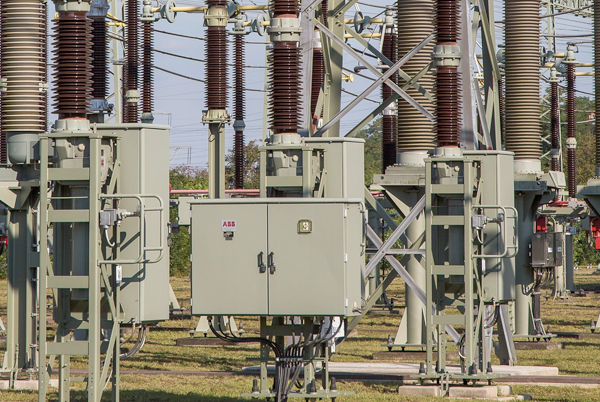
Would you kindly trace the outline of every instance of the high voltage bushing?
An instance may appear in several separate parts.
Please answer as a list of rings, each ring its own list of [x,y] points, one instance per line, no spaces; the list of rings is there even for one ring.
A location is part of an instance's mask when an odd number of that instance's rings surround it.
[[[234,47],[234,110],[235,119],[233,125],[235,131],[234,146],[235,171],[234,178],[236,190],[244,188],[244,178],[245,154],[244,150],[245,108],[245,69],[244,65],[245,53],[245,48],[244,37],[247,33],[243,25],[244,19],[243,14],[239,14],[236,19],[236,24],[231,33],[235,36]]]
[[[568,185],[569,197],[574,198],[577,192],[576,167],[576,149],[577,145],[576,138],[575,99],[575,67],[578,62],[575,58],[575,44],[569,43],[567,47],[567,56],[562,62],[567,65],[567,137],[566,143],[567,153],[567,161]]]
[[[396,163],[397,120],[396,102],[392,102],[389,106],[384,109],[382,120],[382,173],[385,173],[386,168]],[[383,38],[382,51],[383,55],[395,64],[398,56],[397,51],[397,34],[394,26],[393,11],[387,8],[385,20],[385,34]],[[395,93],[387,84],[382,84],[382,101],[387,99]],[[398,83],[397,74],[395,74],[390,78],[393,83]]]
[[[549,82],[551,86],[551,160],[551,171],[560,171],[560,135],[559,124],[560,126],[559,117],[559,101],[558,86],[559,80],[556,69],[553,67],[551,69]]]
[[[595,66],[594,71],[595,77],[594,81],[595,89],[595,94],[600,94],[600,0],[594,0],[594,44],[595,42],[594,51],[594,64]],[[598,120],[600,117],[600,102],[595,102],[595,115],[596,123],[594,127],[596,150],[596,163],[595,176],[600,178],[600,124]]]
[[[137,123],[139,114],[138,111],[138,104],[140,99],[139,88],[138,70],[139,58],[139,19],[138,21],[139,7],[138,0],[127,0],[126,29],[126,68],[124,73],[125,93],[125,100],[124,104],[125,112],[123,118],[124,123]]]
[[[299,3],[294,0],[274,0],[272,4],[273,17],[268,30],[273,46],[271,53],[272,60],[270,67],[270,111],[269,115],[270,127],[275,133],[297,133],[300,121],[299,115],[300,107],[300,55],[298,46],[301,30],[299,17]]]
[[[404,56],[435,30],[434,0],[427,0],[411,1],[397,0],[397,29],[400,34],[398,38],[398,57],[400,58]],[[403,99],[399,99],[397,103],[397,112],[398,130],[397,147],[400,155],[407,154],[403,151],[424,152],[433,149],[435,144],[434,124]],[[431,53],[433,49],[434,42],[432,41],[403,65],[402,70],[412,77],[416,75],[431,62]],[[434,102],[420,93],[416,88],[410,87],[406,91],[426,109],[434,115],[435,109]],[[434,78],[432,72],[428,72],[417,82],[431,94],[435,97],[434,84]],[[423,158],[419,156],[419,163],[423,163]]]
[[[54,72],[56,92],[54,96],[55,104],[55,113],[59,115],[59,119],[77,118],[85,119],[89,109],[92,91],[92,70],[91,66],[92,50],[88,45],[92,39],[92,31],[91,20],[87,18],[85,11],[59,11],[58,19],[56,20],[55,33],[56,46],[55,53],[56,68]]]
[[[540,0],[505,0],[505,74],[506,128],[506,150],[515,152],[515,161],[524,160],[532,161],[532,169],[539,170],[539,162],[541,155],[539,80],[539,41],[540,35],[539,20]]]
[[[152,123],[154,119],[152,112],[154,108],[154,78],[153,73],[154,51],[154,29],[153,24],[155,20],[153,13],[151,0],[144,0],[143,10],[141,19],[143,28],[142,53],[142,91],[141,95],[142,105],[142,112],[141,121],[144,123]]]
[[[45,131],[47,118],[46,109],[47,102],[46,37],[47,18],[45,11],[47,7],[38,0],[1,0],[0,5],[0,34],[2,45],[0,56],[0,89],[1,127],[2,137],[0,142],[1,162],[7,162],[7,152],[12,163],[28,163],[30,155],[29,146],[22,145],[37,141],[37,134]],[[10,150],[12,141],[18,144]],[[27,50],[26,56],[23,50]]]
[[[432,52],[433,66],[437,68],[436,88],[437,98],[436,111],[437,147],[458,147],[460,143],[461,127],[461,115],[460,74],[458,68],[461,59],[460,48],[457,43],[460,29],[460,3],[456,0],[437,0],[436,7],[437,44]]]
[[[329,0],[322,0],[321,5],[321,9],[323,21],[323,25],[327,27],[328,27],[328,20],[329,4]]]
[[[207,29],[206,34],[206,57],[207,61],[206,68],[206,106],[210,110],[225,110],[227,106],[227,85],[228,81],[227,66],[227,51],[226,26],[229,18],[226,7],[227,0],[208,0],[204,18]],[[210,116],[211,119],[220,116]]]
[[[109,7],[107,0],[93,0],[88,15],[92,20],[92,81],[92,96],[91,111],[109,111],[109,105],[106,99],[108,94],[107,56],[108,44],[106,18]]]

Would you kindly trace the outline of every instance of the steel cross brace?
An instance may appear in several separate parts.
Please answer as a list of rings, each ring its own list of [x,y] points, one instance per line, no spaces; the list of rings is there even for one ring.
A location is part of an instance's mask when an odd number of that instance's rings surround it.
[[[425,292],[421,288],[415,281],[405,268],[397,259],[390,255],[385,255],[386,259],[404,280],[409,287],[413,290],[419,299],[423,304],[427,303]],[[374,245],[379,248],[383,245],[383,241],[379,237],[375,231],[371,227],[367,225],[367,235]],[[459,333],[450,325],[445,325],[446,332],[450,335],[454,342],[459,343],[460,339]],[[433,307],[433,311],[435,311],[435,304]]]
[[[394,90],[397,94],[414,107],[431,121],[435,120],[434,116],[396,84],[389,79],[397,70],[424,47],[433,39],[434,35],[432,34],[425,39],[393,66],[388,69],[384,74],[381,73],[348,45],[334,34],[326,27],[315,20],[315,26],[333,42],[340,46],[369,70],[378,77],[374,83],[365,91],[323,126],[314,136],[320,136],[332,127],[353,108],[383,83],[384,83]]]
[[[411,223],[415,220],[425,207],[425,196],[423,196],[411,210],[409,213],[381,246],[378,246],[378,250],[369,261],[365,269],[365,276],[368,277],[382,259],[386,256],[392,254],[398,254],[396,253],[391,253],[390,251],[399,238],[402,236]]]

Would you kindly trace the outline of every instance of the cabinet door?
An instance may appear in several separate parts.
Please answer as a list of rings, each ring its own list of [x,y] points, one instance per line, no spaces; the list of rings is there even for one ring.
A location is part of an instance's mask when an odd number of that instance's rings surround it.
[[[237,204],[198,204],[192,206],[192,313],[202,315],[267,315],[267,274],[259,267],[260,252],[266,264],[267,240],[267,205]]]
[[[345,258],[344,243],[345,239],[344,204],[270,204],[268,214],[268,230],[269,252],[275,265],[275,272],[269,274],[269,315],[344,315],[345,295]]]

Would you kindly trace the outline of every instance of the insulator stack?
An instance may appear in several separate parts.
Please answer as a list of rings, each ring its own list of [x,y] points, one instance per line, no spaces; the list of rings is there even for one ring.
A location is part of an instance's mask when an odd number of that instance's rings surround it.
[[[383,113],[382,124],[382,173],[384,173],[386,168],[395,164],[396,160],[397,123],[397,116],[392,103],[392,107],[388,107]],[[397,61],[397,34],[391,29],[387,29],[384,38],[383,46],[382,50],[385,57],[395,64]],[[382,84],[382,98],[384,101],[393,95],[393,91],[387,84]],[[397,83],[397,73],[390,78],[395,83]]]
[[[506,117],[505,106],[505,99],[504,80],[501,75],[498,80],[498,86],[499,106],[500,124],[501,136],[501,140],[502,144],[497,148],[502,150],[504,145],[506,140],[505,135],[505,121]]]
[[[47,83],[46,59],[46,30],[47,18],[45,12],[45,6],[38,0],[0,0],[1,19],[0,24],[0,34],[2,45],[0,53],[0,75],[6,83],[6,92],[2,92],[0,99],[2,138],[0,142],[1,162],[6,162],[7,146],[7,137],[14,133],[38,133],[46,131],[46,118],[47,92],[41,89],[41,85]]]
[[[459,147],[461,138],[461,107],[460,84],[460,74],[456,66],[447,66],[443,65],[437,67],[436,90],[437,97],[436,110],[437,147]],[[437,0],[436,16],[437,36],[437,46],[456,46],[459,38],[460,20],[460,6],[458,0]]]
[[[330,0],[322,0],[321,5],[323,20],[323,25],[327,27],[328,27],[328,1]]]
[[[595,94],[600,94],[600,0],[594,0],[594,44],[595,42],[594,51],[594,62],[595,66],[594,71],[595,79],[594,77]],[[596,147],[596,177],[600,176],[600,100],[595,103],[595,127],[594,127]]]
[[[234,69],[235,81],[235,93],[234,112],[236,121],[243,122],[245,117],[245,71],[244,64],[245,54],[244,35],[235,35],[235,65]],[[237,126],[235,129],[234,150],[235,158],[235,188],[240,189],[244,188],[244,168],[245,164],[244,145],[244,135],[243,126]]]
[[[92,98],[104,100],[107,98],[108,89],[107,62],[107,48],[108,44],[107,39],[107,29],[106,22],[104,17],[92,17],[92,33],[93,37],[92,42],[93,57],[92,64],[92,77],[93,81],[92,88]]]
[[[143,23],[143,61],[142,92],[141,96],[142,102],[142,113],[147,114],[151,114],[154,108],[154,78],[153,74],[154,48],[154,33],[153,22],[147,21]]]
[[[551,154],[552,157],[551,162],[551,171],[561,171],[559,162],[558,151],[560,149],[559,112],[559,104],[558,83],[554,81],[551,85],[551,147],[553,152]]]
[[[575,64],[568,64],[567,67],[567,144],[567,159],[568,185],[569,197],[574,198],[577,192],[576,163],[576,149],[575,144],[576,131],[575,108]]]
[[[322,113],[317,114],[316,108],[320,92],[324,82],[325,74],[323,51],[321,47],[314,47],[313,50],[312,71],[311,88],[311,115],[313,119],[313,125],[316,126],[317,120],[321,117]],[[317,35],[319,31],[315,31],[315,35]]]
[[[541,156],[540,117],[539,82],[539,66],[540,62],[539,47],[540,30],[539,25],[540,0],[505,0],[505,55],[506,143],[506,150],[514,152],[516,160],[539,160]]]
[[[300,54],[297,42],[274,42],[271,54],[271,60],[269,80],[270,86],[270,110],[269,114],[270,126],[274,133],[296,133],[299,127],[300,117]],[[275,0],[272,9],[274,18],[297,17],[299,12],[299,3],[294,0]]]
[[[42,22],[42,29],[45,34],[42,40],[42,56],[44,63],[44,76],[43,81],[46,85],[49,81],[48,70],[47,66],[48,58],[48,21],[47,10],[48,4],[47,2],[43,2],[40,10]],[[49,116],[48,107],[48,92],[44,90],[43,98],[44,96],[43,103],[44,103],[43,110],[43,119],[41,129],[45,133],[48,129]]]
[[[206,52],[207,56],[206,83],[206,103],[208,109],[226,109],[227,105],[227,43],[225,27],[208,27],[206,35]]]
[[[56,90],[55,99],[55,109],[54,113],[58,114],[60,119],[73,118],[85,118],[89,111],[92,89],[92,49],[88,45],[92,40],[92,31],[91,20],[87,19],[85,12],[64,12],[59,14],[55,28],[55,39],[56,47],[54,61],[56,66],[54,77],[54,83]]]
[[[139,7],[138,0],[127,0],[126,40],[127,42],[126,67],[127,71],[125,79],[125,83],[126,91],[139,90],[139,73],[138,69],[139,59]],[[123,117],[124,123],[137,123],[139,116],[137,103],[124,102],[125,112]]]
[[[0,93],[0,163],[3,164],[7,163],[8,156],[7,155],[7,146],[6,135],[2,128],[2,98],[3,96],[1,91]],[[2,17],[1,19],[2,11],[2,4],[0,4],[0,79],[2,76],[2,45],[3,41],[2,30]]]
[[[399,0],[397,4],[397,32],[401,34],[398,37],[398,57],[402,57],[416,46],[435,30],[434,21],[435,14],[434,9],[434,0],[405,1]],[[404,100],[400,98],[397,104],[398,136],[397,143],[398,151],[426,151],[434,148],[435,144],[434,124]],[[403,65],[402,70],[412,77],[417,74],[431,62],[431,54],[433,50],[434,42],[432,41]],[[405,91],[431,113],[435,113],[434,103],[412,86]],[[434,77],[432,72],[427,72],[418,82],[424,89],[435,96],[434,89]]]

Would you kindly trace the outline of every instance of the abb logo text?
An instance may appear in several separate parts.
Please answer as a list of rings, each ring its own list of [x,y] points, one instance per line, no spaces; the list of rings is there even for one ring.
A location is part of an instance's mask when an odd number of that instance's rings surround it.
[[[221,227],[223,232],[232,232],[236,231],[236,221],[234,220],[222,220]]]

